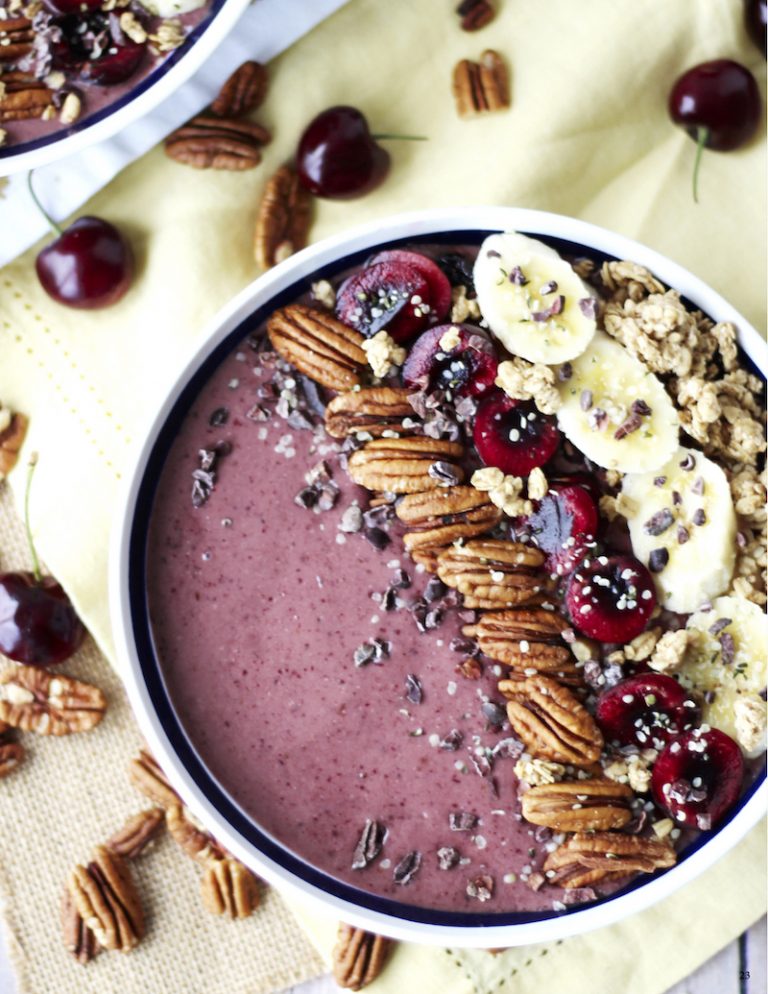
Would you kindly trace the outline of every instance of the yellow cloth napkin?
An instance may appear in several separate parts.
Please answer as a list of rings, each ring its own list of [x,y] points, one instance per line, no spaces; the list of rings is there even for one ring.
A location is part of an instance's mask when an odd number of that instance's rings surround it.
[[[101,646],[114,660],[107,608],[107,549],[115,495],[145,426],[212,314],[255,275],[251,252],[252,225],[262,185],[277,166],[291,156],[301,129],[314,113],[335,103],[354,103],[366,113],[375,131],[427,135],[427,142],[391,142],[392,173],[379,190],[356,202],[318,203],[312,239],[397,211],[430,206],[495,203],[548,209],[584,218],[637,238],[673,257],[724,293],[759,329],[765,329],[765,139],[762,133],[744,149],[728,154],[704,153],[698,206],[690,196],[694,144],[667,119],[666,94],[679,72],[700,61],[727,55],[750,65],[765,90],[765,64],[743,32],[740,4],[727,0],[636,0],[631,4],[600,0],[575,6],[571,0],[497,0],[498,18],[478,34],[463,33],[447,0],[392,5],[375,0],[354,0],[273,64],[268,102],[256,115],[276,135],[259,170],[241,174],[194,172],[166,159],[159,148],[132,166],[89,203],[86,213],[105,216],[125,230],[137,251],[137,284],[118,307],[91,315],[54,306],[37,287],[30,252],[0,272],[0,399],[32,416],[28,448],[42,454],[31,505],[35,532],[48,565],[66,586]],[[681,960],[672,949],[648,945],[641,915],[593,940],[573,940],[579,953],[551,973],[546,986],[573,992],[579,970],[594,978],[620,961],[640,992],[660,991]],[[688,934],[686,969],[692,968],[745,925],[759,915],[764,899],[748,896],[742,870],[719,883],[716,907],[692,895],[679,914],[707,925]],[[453,65],[490,47],[504,54],[511,71],[512,108],[465,122],[456,116],[449,86]],[[410,949],[397,957],[425,978],[447,954]],[[489,958],[480,963],[488,989],[505,975]],[[664,905],[647,915],[660,930],[674,926]],[[756,860],[755,843],[741,848],[747,866]],[[23,482],[18,472],[11,479],[18,494]]]

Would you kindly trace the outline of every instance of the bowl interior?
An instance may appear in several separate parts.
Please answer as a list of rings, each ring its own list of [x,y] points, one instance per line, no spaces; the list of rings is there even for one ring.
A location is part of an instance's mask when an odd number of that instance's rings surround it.
[[[641,876],[606,898],[556,911],[475,913],[437,911],[380,897],[351,886],[310,865],[257,825],[211,774],[185,732],[163,680],[150,625],[146,592],[147,536],[155,489],[168,451],[180,423],[201,388],[225,357],[276,308],[290,303],[308,289],[308,279],[328,278],[359,264],[379,245],[477,245],[491,232],[513,228],[542,238],[564,254],[586,254],[598,261],[623,257],[646,264],[665,282],[680,289],[691,303],[718,319],[733,319],[732,308],[693,278],[674,280],[678,268],[654,253],[588,225],[534,212],[466,211],[441,218],[430,215],[406,217],[306,250],[247,289],[216,322],[210,336],[180,377],[151,431],[127,493],[125,514],[113,557],[115,625],[121,652],[130,661],[129,690],[140,721],[171,780],[192,809],[233,852],[272,882],[289,886],[330,906],[344,919],[400,938],[467,945],[514,944],[561,937],[605,924],[654,902],[703,870],[737,840],[759,816],[765,797],[765,767],[715,833],[700,835],[680,853],[677,867],[651,878]],[[741,340],[751,348],[750,366],[759,371],[767,367],[765,352],[748,333]]]

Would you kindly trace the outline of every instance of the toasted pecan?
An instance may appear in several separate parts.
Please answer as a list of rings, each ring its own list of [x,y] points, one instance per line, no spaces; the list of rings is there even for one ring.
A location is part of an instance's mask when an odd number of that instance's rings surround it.
[[[272,345],[279,354],[299,370],[323,386],[336,390],[347,390],[360,383],[363,372],[367,368],[365,354],[362,348],[363,336],[353,329],[337,320],[325,310],[299,305],[292,305],[275,312],[267,321],[267,331]]]
[[[297,174],[288,166],[283,165],[266,184],[258,210],[254,234],[254,258],[262,269],[270,268],[306,246],[311,220],[313,198],[299,181]]]
[[[39,80],[23,72],[10,72],[0,75],[0,81],[3,85],[3,94],[0,100],[0,124],[8,122],[38,118],[53,106],[54,93]]]
[[[569,627],[568,623],[559,613],[541,608],[523,608],[503,611],[492,611],[483,614],[475,625],[464,626],[463,634],[476,639],[481,650],[484,654],[528,675],[537,671],[553,677],[568,685],[579,686],[583,683],[582,670],[577,666],[571,651],[561,640],[561,633]]]
[[[165,142],[165,151],[169,157],[184,164],[201,169],[208,168],[239,171],[255,167],[261,160],[261,148],[271,140],[270,132],[256,123],[212,116],[198,115],[169,135]]]
[[[28,420],[24,414],[14,413],[10,417],[7,427],[0,431],[0,480],[11,471],[18,459],[18,455],[26,435]]]
[[[96,726],[103,718],[107,705],[106,699],[99,688],[60,674],[53,674],[33,666],[7,664],[0,667],[0,720],[24,731],[32,731],[38,734],[59,736],[87,731]]]
[[[628,786],[605,779],[587,779],[534,786],[523,795],[521,801],[523,818],[534,824],[548,827],[558,832],[569,832],[620,829],[632,819],[631,805],[634,795]]]
[[[342,988],[358,991],[362,989],[378,977],[384,966],[394,944],[391,940],[340,922],[338,929],[337,940],[332,955],[332,968],[335,981]]]
[[[487,495],[470,486],[456,486],[448,488],[406,495],[396,506],[396,515],[408,528],[403,540],[407,552],[429,553],[431,558],[436,560],[438,554],[457,540],[465,540],[485,534],[493,529],[501,520],[502,512],[488,499]]]
[[[408,494],[449,485],[448,479],[458,483],[463,479],[464,472],[458,462],[463,454],[463,447],[460,443],[423,437],[393,439],[385,438],[374,439],[352,454],[347,465],[352,480],[368,490],[399,494]]]
[[[549,883],[569,889],[577,888],[619,879],[637,872],[651,873],[659,869],[671,867],[676,863],[676,853],[668,842],[614,832],[579,834],[572,836],[547,857],[543,867]]]
[[[233,857],[228,856],[222,859],[208,859],[201,883],[202,903],[211,914],[225,915],[232,919],[248,918],[258,906],[260,901],[258,880],[250,870]]]
[[[69,878],[67,885],[74,905],[86,928],[90,929],[101,946],[106,949],[127,952],[133,949],[144,935],[145,926],[142,905],[127,863],[124,859],[105,847],[100,845],[94,852],[92,861],[84,866],[76,866]]]
[[[341,439],[351,435],[365,435],[372,437],[413,434],[421,423],[408,399],[412,391],[405,388],[378,386],[345,392],[333,398],[327,407],[325,415],[326,432],[333,437]]]
[[[502,57],[494,50],[485,50],[477,63],[467,59],[462,60],[455,66],[453,74],[453,92],[458,112],[462,119],[504,109],[510,106],[508,70]]]
[[[443,582],[459,591],[464,597],[465,607],[487,609],[500,608],[535,602],[547,586],[547,580],[539,571],[545,557],[537,548],[503,539],[474,539],[465,544],[448,547],[438,556],[437,573]]]
[[[178,795],[171,786],[167,778],[156,760],[146,748],[142,748],[137,756],[130,760],[128,767],[129,778],[132,784],[144,794],[148,799],[166,809],[181,803]]]
[[[13,64],[32,51],[35,34],[33,29],[31,20],[24,16],[8,17],[0,21],[0,61],[7,65]]]
[[[121,828],[110,837],[104,844],[109,849],[118,855],[128,859],[135,859],[151,846],[163,828],[166,814],[162,808],[155,807],[142,811],[128,819]]]
[[[593,718],[572,692],[548,677],[537,675],[522,680],[516,679],[501,680],[498,685],[500,691],[508,698],[507,715],[513,730],[522,740],[533,757],[583,767],[588,766],[600,759],[603,743],[603,736]]]
[[[245,62],[234,71],[223,84],[219,93],[210,106],[211,112],[217,116],[227,118],[237,118],[249,114],[261,104],[266,94],[268,81],[268,74],[265,66],[253,60]]]

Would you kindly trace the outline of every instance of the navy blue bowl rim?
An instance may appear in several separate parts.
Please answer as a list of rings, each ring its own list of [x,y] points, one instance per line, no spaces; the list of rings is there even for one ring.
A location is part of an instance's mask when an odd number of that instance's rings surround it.
[[[270,838],[240,808],[206,768],[186,734],[167,694],[152,636],[146,585],[148,527],[157,484],[169,449],[177,429],[203,385],[229,353],[260,326],[272,311],[293,301],[309,289],[309,283],[318,279],[332,279],[335,274],[360,264],[379,248],[427,245],[477,245],[494,230],[486,229],[437,232],[394,239],[341,257],[289,285],[244,319],[220,341],[201,363],[179,393],[153,443],[142,474],[129,531],[128,550],[128,590],[130,618],[139,665],[146,690],[172,750],[207,801],[224,821],[249,844],[305,883],[368,911],[407,921],[441,927],[484,928],[526,924],[570,915],[614,901],[646,885],[652,878],[644,874],[608,896],[584,904],[568,906],[560,910],[532,912],[453,912],[428,908],[384,898],[345,883],[311,865]],[[587,256],[600,262],[617,258],[609,254],[571,241],[530,232],[565,255]],[[760,787],[766,776],[765,759],[760,774],[719,825],[717,832],[729,824]],[[677,867],[690,858],[715,834],[703,832],[679,854]]]
[[[79,119],[71,125],[57,130],[50,134],[21,143],[0,147],[0,159],[19,155],[40,149],[93,126],[126,106],[147,90],[168,73],[207,31],[227,0],[211,0],[211,6],[206,16],[187,36],[182,44],[171,52],[164,60],[121,97],[98,110]]]

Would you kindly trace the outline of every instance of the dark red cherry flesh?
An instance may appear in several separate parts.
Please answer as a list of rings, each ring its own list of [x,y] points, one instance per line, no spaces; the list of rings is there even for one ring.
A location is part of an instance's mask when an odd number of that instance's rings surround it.
[[[540,413],[532,402],[513,400],[499,390],[495,390],[481,400],[476,414],[473,435],[474,444],[481,459],[485,465],[500,468],[506,475],[527,476],[534,468],[542,466],[555,454],[561,437],[553,418]]]
[[[550,492],[538,501],[532,514],[524,519],[537,546],[547,553],[547,567],[550,573],[565,577],[583,560],[593,546],[599,523],[597,508],[592,495],[584,486],[576,485],[551,484]]]
[[[580,564],[571,575],[565,600],[573,625],[584,634],[601,642],[625,644],[645,630],[656,603],[656,595],[653,580],[646,567],[631,555],[592,557]]]
[[[744,764],[741,750],[735,741],[723,732],[715,728],[685,733],[674,739],[661,754],[654,765],[651,784],[654,800],[679,824],[705,831],[709,830],[723,817],[738,798],[743,780]]]
[[[396,249],[383,251],[377,254],[369,261],[369,265],[381,262],[397,262],[404,263],[418,269],[428,282],[431,308],[432,314],[435,320],[441,319],[447,315],[451,305],[452,295],[450,282],[438,265],[430,258],[420,253],[413,251]]]
[[[698,723],[701,709],[677,681],[664,674],[651,672],[639,674],[622,681],[602,694],[597,703],[596,718],[607,740],[622,745],[635,744],[643,748],[663,748],[672,737],[693,729]]]
[[[481,396],[493,387],[497,373],[498,361],[495,349],[488,337],[477,326],[441,324],[422,333],[410,349],[402,370],[403,382],[407,387],[429,391],[436,389],[448,390],[457,396]],[[458,338],[458,342],[449,349],[441,348],[441,342],[446,340],[446,334]]]
[[[388,152],[376,143],[370,132],[367,120],[358,109],[348,106],[335,106],[321,113],[310,122],[299,140],[296,162],[299,180],[313,195],[333,199],[346,199],[363,195],[380,184],[389,170],[390,160]]]
[[[768,6],[768,0],[745,0],[744,13],[745,27],[751,39],[761,52],[765,59],[767,52]]]
[[[697,200],[697,181],[702,149],[707,148],[719,151],[729,151],[745,144],[756,131],[762,115],[762,104],[756,80],[747,68],[732,60],[721,59],[699,64],[691,68],[678,78],[669,95],[668,108],[671,119],[688,133],[697,144],[693,181],[694,199]]]
[[[108,48],[105,54],[96,59],[88,59],[82,65],[80,71],[80,78],[86,82],[106,86],[117,85],[129,79],[135,74],[144,58],[146,51],[146,44],[127,43],[123,45],[113,45]]]
[[[94,217],[82,217],[75,221],[39,253],[36,260],[36,271],[41,284],[48,295],[61,304],[75,308],[94,309],[109,306],[121,299],[130,286],[133,273],[133,261],[129,244],[117,228],[107,221]]]
[[[85,13],[96,12],[102,8],[102,0],[44,0],[44,6],[52,13],[58,15],[79,15]]]
[[[435,321],[432,305],[430,284],[420,268],[401,262],[378,262],[363,269],[343,282],[337,294],[336,313],[339,320],[355,328],[368,338],[385,329],[398,343],[408,341]]]
[[[62,662],[74,654],[83,642],[85,629],[62,587],[51,577],[41,577],[39,581],[32,572],[10,572],[0,575],[0,652],[20,663],[43,667],[51,666]]]

